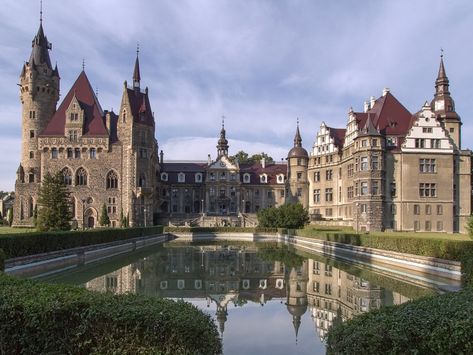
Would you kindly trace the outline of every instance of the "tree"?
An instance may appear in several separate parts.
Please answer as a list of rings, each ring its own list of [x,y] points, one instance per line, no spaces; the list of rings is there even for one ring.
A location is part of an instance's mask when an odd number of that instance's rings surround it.
[[[62,173],[59,171],[53,177],[49,172],[44,176],[38,195],[37,227],[40,231],[59,230],[68,230],[72,227],[70,223],[72,218],[71,207],[71,202],[69,196],[69,192],[66,185],[65,185]]]
[[[249,156],[248,153],[247,153],[243,151],[239,151],[233,156],[231,156],[229,157],[232,162],[235,162],[237,159],[239,163],[248,163]]]
[[[286,228],[295,229],[305,227],[303,226],[309,222],[309,217],[308,212],[300,203],[292,204],[288,203],[279,207],[273,207],[264,209],[258,212],[258,218],[259,226],[263,227],[276,228]]]
[[[467,223],[466,228],[468,231],[469,236],[472,237],[473,237],[473,215],[471,215],[468,220]]]
[[[239,151],[233,156],[229,157],[231,161],[235,162],[237,159],[239,163],[257,163],[261,161],[263,157],[264,158],[266,159],[266,163],[274,163],[274,161],[272,157],[265,153],[264,152],[260,154],[254,154],[251,156],[247,153],[243,151]]]
[[[37,203],[34,207],[33,214],[33,223],[35,227],[37,227],[38,221],[38,214]]]
[[[260,154],[256,154],[252,155],[249,159],[249,161],[253,163],[260,162],[264,157],[267,164],[272,163],[274,163],[274,161],[272,157],[267,154],[263,152]]]
[[[123,209],[121,209],[120,216],[120,227],[123,228],[125,227],[125,221],[124,217],[125,218],[123,213]]]
[[[13,209],[11,208],[9,208],[7,212],[7,214],[6,219],[10,227],[12,225],[13,219]]]
[[[106,208],[105,202],[102,207],[101,213],[100,217],[99,222],[101,226],[109,226],[110,224],[110,219],[108,215],[107,206]]]

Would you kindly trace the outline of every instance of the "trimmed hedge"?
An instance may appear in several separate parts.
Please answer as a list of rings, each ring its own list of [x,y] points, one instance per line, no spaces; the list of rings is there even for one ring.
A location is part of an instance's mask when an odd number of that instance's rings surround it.
[[[217,329],[212,319],[189,303],[129,294],[123,295],[102,294],[71,286],[52,285],[0,275],[0,353],[14,354],[18,353],[39,354],[47,353],[106,354],[221,354],[222,348]]]
[[[1,248],[0,250],[0,272],[4,271],[5,265],[5,258],[6,260],[5,254]]]
[[[409,353],[422,354],[473,354],[473,288],[469,287],[459,292],[424,298],[397,306],[383,308],[360,315],[342,324],[337,320],[327,335],[327,354],[405,354]]]
[[[110,242],[163,233],[163,226],[155,226],[153,227],[143,227],[120,229],[95,229],[83,231],[51,232],[44,232],[22,233],[0,236],[0,249],[3,249],[7,258],[10,258],[43,253],[66,249]]]
[[[274,234],[278,232],[278,228],[268,228],[258,227],[254,228],[250,227],[165,227],[164,231],[168,233],[274,233]]]
[[[359,246],[387,250],[391,251],[451,260],[461,261],[462,267],[462,281],[464,285],[473,285],[473,241],[465,240],[452,240],[428,238],[415,238],[408,236],[391,236],[393,235],[381,236],[365,234],[321,232],[314,229],[298,229],[294,234],[298,236],[311,237],[323,240]]]

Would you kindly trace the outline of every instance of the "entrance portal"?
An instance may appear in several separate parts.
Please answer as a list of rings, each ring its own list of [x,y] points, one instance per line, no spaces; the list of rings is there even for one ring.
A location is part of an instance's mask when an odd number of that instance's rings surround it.
[[[90,228],[94,228],[95,222],[95,220],[93,216],[89,216],[87,220],[87,227]]]

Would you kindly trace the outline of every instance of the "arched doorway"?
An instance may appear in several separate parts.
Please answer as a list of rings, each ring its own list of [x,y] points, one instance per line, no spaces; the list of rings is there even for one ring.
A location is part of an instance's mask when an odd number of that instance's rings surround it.
[[[87,219],[87,228],[94,228],[95,224],[95,218],[93,216],[89,216]]]

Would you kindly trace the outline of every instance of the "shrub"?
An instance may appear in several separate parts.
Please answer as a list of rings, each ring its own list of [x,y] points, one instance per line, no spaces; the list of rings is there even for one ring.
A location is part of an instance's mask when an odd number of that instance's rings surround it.
[[[107,207],[106,207],[105,203],[104,203],[101,210],[101,214],[99,220],[99,224],[102,226],[109,226],[110,224],[110,219],[108,215]]]
[[[293,204],[285,204],[278,207],[274,207],[266,208],[258,212],[258,222],[261,227],[288,228],[301,228],[309,222],[308,211],[299,203]]]
[[[393,307],[388,307],[373,311],[357,316],[343,324],[336,322],[329,332],[327,338],[327,354],[381,354],[386,353],[404,354],[409,353],[426,354],[473,353],[473,293],[473,288],[469,287],[459,292],[424,298]]]
[[[5,254],[1,248],[0,250],[0,272],[4,271],[5,265]]]
[[[155,226],[153,227],[141,227],[122,229],[95,229],[84,231],[43,232],[23,233],[8,235],[0,235],[0,248],[3,249],[7,257],[10,258],[43,253],[66,249],[110,242],[163,233],[163,226]]]
[[[77,287],[44,284],[28,280],[22,280],[0,274],[0,340],[0,353],[10,353],[41,354],[45,353],[110,354],[221,354],[221,344],[216,326],[210,317],[189,303],[129,294],[124,295],[100,294]]]
[[[471,215],[468,220],[467,223],[466,228],[470,237],[473,237],[473,215]]]

